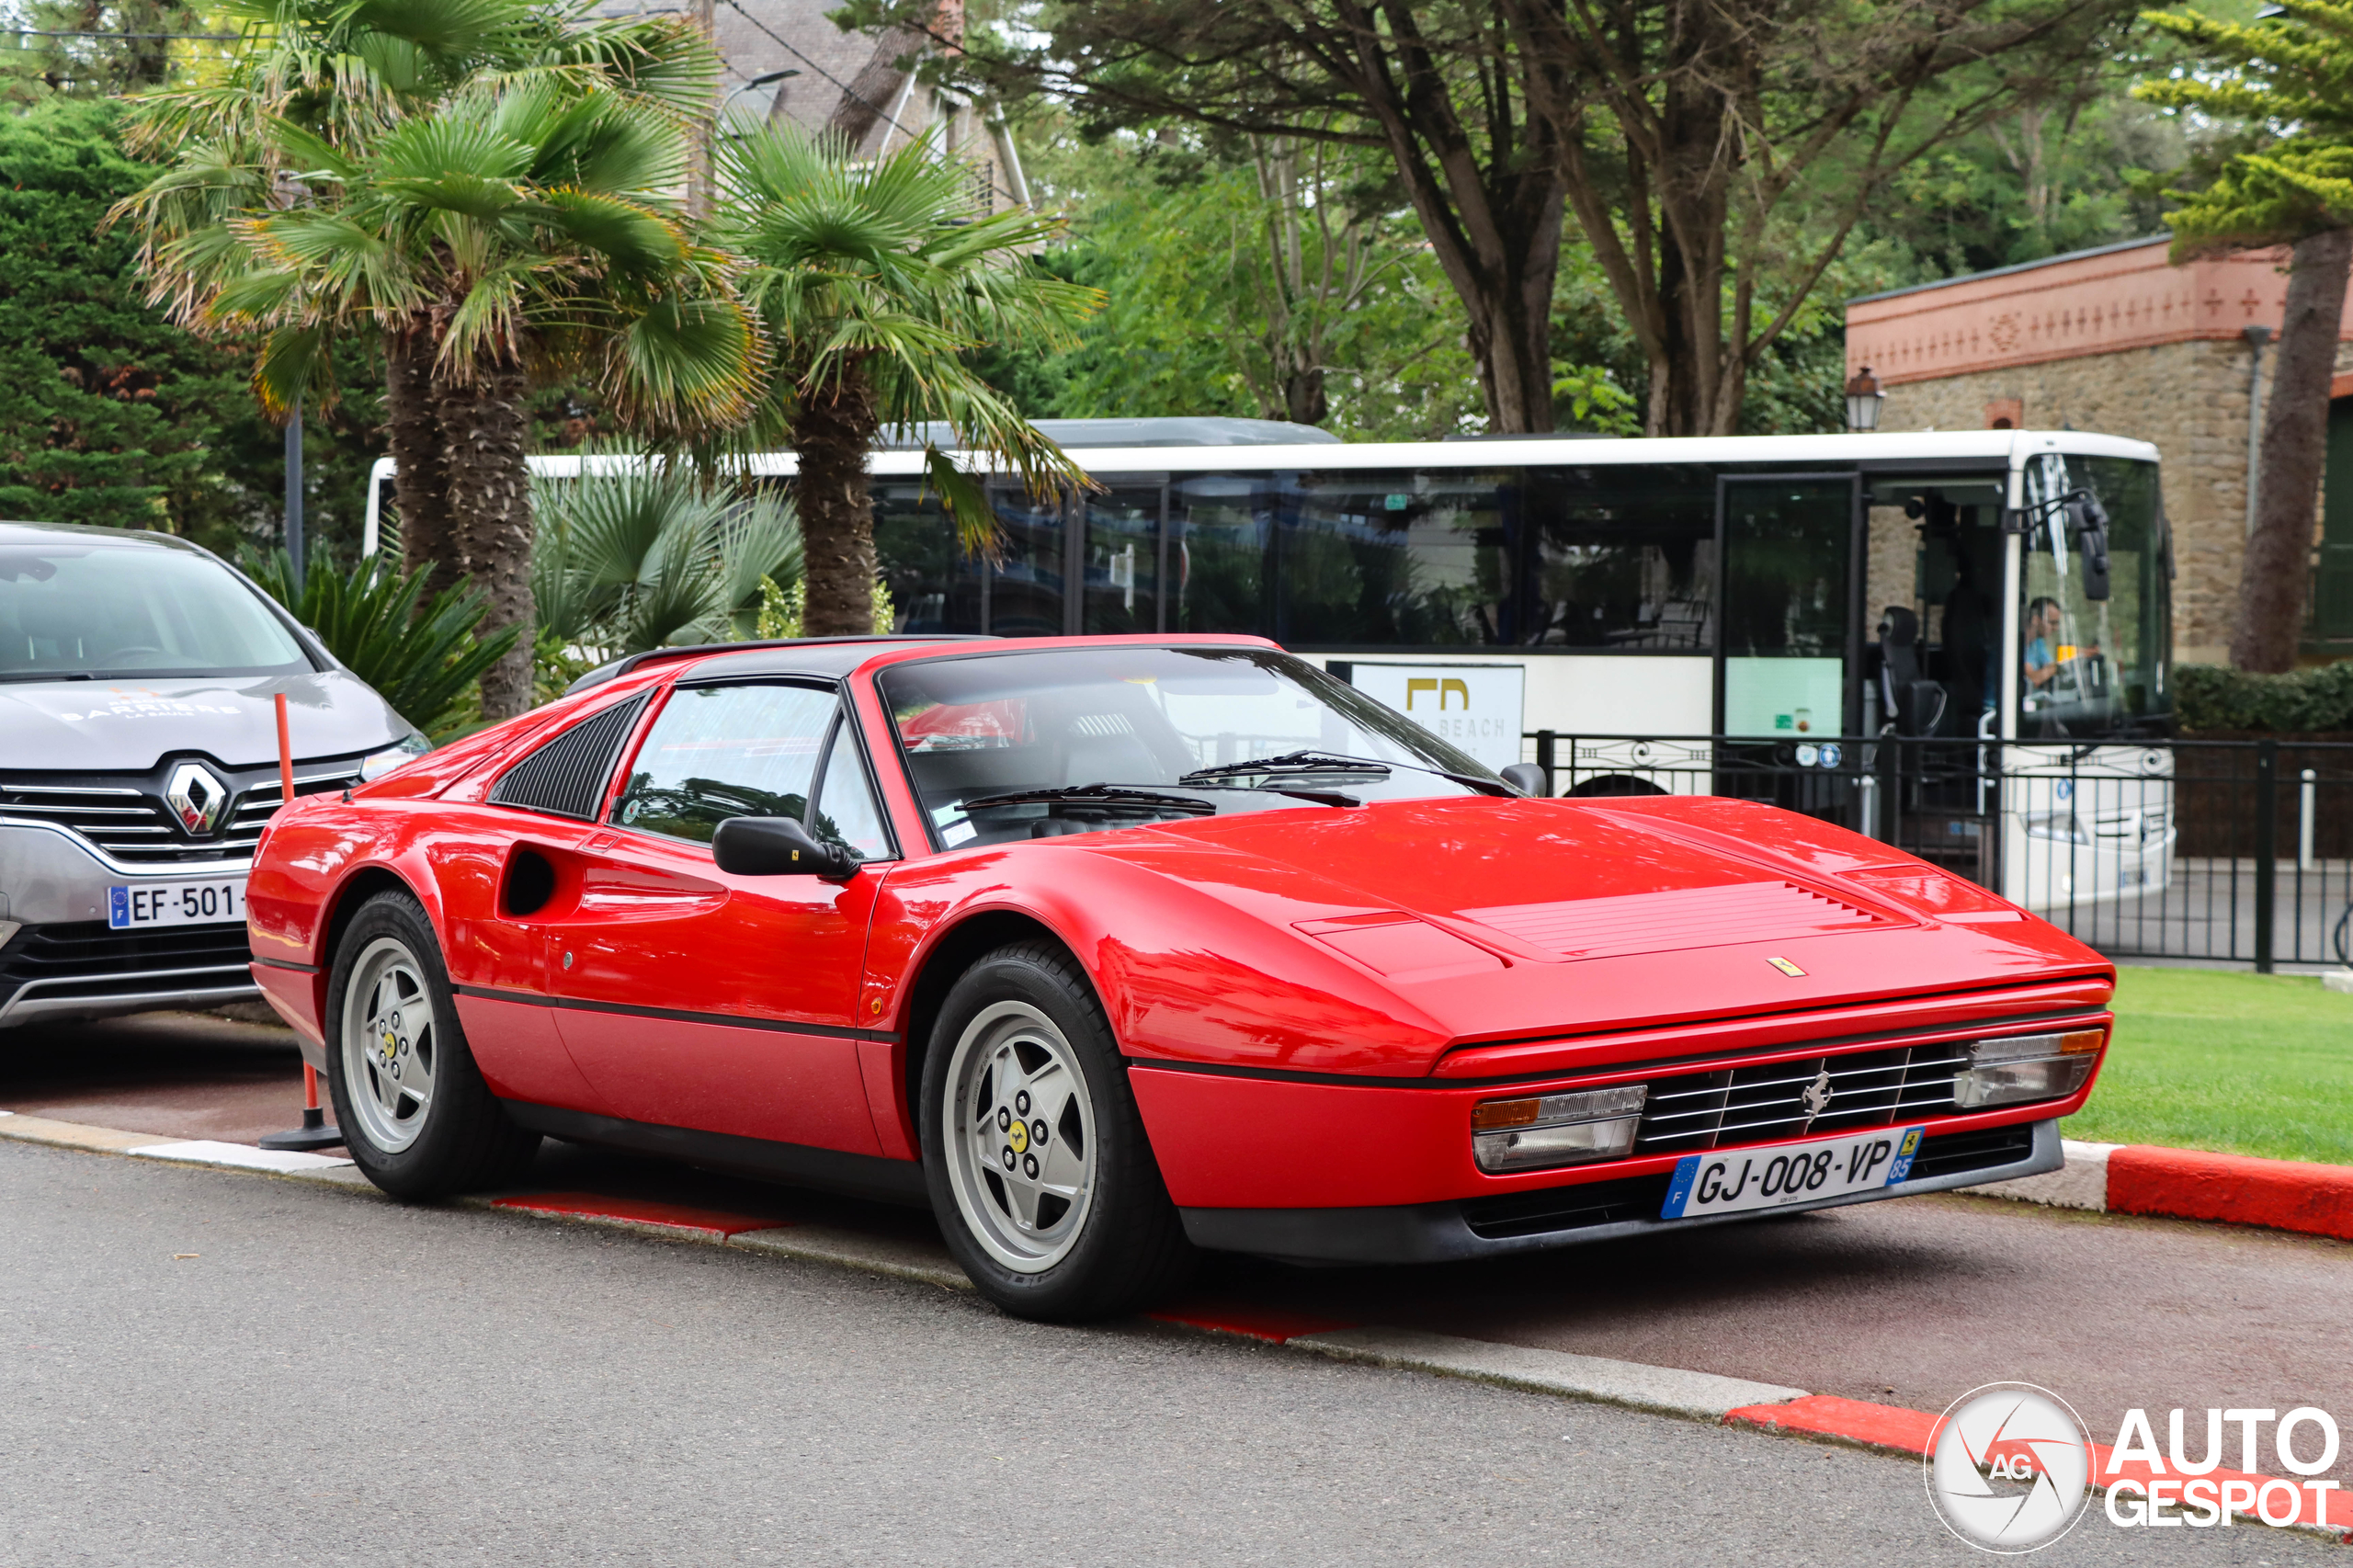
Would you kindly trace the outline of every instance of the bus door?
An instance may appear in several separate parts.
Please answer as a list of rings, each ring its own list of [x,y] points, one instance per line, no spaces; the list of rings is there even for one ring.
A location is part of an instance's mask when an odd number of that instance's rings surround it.
[[[1858,799],[1841,737],[1856,733],[1859,650],[1855,596],[1860,526],[1859,481],[1851,473],[1722,477],[1718,491],[1722,598],[1717,661],[1717,730],[1727,740],[1719,762],[1718,791],[1770,800],[1776,804],[1857,825]]]

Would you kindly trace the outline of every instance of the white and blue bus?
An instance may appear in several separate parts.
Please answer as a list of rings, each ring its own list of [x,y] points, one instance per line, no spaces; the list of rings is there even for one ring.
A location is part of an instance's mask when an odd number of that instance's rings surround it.
[[[2175,841],[2169,755],[2134,742],[2169,733],[2169,542],[2153,446],[2094,433],[2010,430],[1683,439],[1536,437],[1354,445],[1303,426],[1205,418],[1043,421],[1099,487],[1035,503],[1012,479],[991,479],[1005,543],[994,562],[963,552],[912,445],[874,453],[875,545],[902,631],[1027,635],[1179,632],[1262,634],[1366,687],[1490,763],[1548,761],[1563,791],[1718,789],[1728,755],[1821,767],[1823,786],[1796,803],[1900,841],[2037,908],[2129,898],[2165,886]],[[1860,749],[1891,733],[1993,760],[1905,783],[1902,801],[1886,801]],[[753,459],[754,477],[790,486],[792,454]],[[544,479],[618,459],[534,458]]]

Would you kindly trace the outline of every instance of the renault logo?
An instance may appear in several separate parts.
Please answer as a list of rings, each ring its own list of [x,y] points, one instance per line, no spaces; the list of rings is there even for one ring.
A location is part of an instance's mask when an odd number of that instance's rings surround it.
[[[209,835],[220,823],[230,801],[227,787],[207,768],[195,763],[183,763],[173,770],[165,792],[165,800],[178,822],[191,837]]]

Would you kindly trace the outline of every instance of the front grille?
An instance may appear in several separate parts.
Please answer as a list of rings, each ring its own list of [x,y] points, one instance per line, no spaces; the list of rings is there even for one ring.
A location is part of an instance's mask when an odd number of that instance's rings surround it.
[[[1671,1172],[1654,1176],[1589,1183],[1466,1200],[1462,1206],[1463,1219],[1474,1233],[1489,1240],[1585,1228],[1626,1221],[1658,1219],[1671,1181]]]
[[[1954,1110],[1954,1077],[1968,1067],[1969,1040],[1961,1040],[1781,1060],[1759,1064],[1652,1080],[1635,1144],[1637,1153],[1680,1153],[1885,1126]],[[1806,1097],[1811,1094],[1821,1109],[1810,1112]]]
[[[1461,1207],[1465,1222],[1475,1234],[1486,1239],[1502,1239],[1588,1229],[1631,1220],[1659,1220],[1673,1173],[1654,1176],[1596,1182],[1466,1200]],[[2033,1151],[2034,1134],[2031,1124],[1925,1137],[1915,1155],[1908,1179],[1914,1181],[2000,1168],[2026,1159]]]
[[[163,867],[183,863],[250,860],[264,824],[281,803],[281,784],[277,767],[235,769],[206,763],[231,792],[232,805],[209,835],[192,835],[184,830],[164,801],[165,782],[177,757],[149,772],[81,775],[13,773],[0,778],[0,816],[56,824],[125,865]],[[296,778],[297,796],[340,790],[358,781],[357,767],[330,766],[329,770],[304,774]]]
[[[48,999],[101,998],[181,988],[201,988],[233,984],[246,980],[251,955],[244,924],[186,926],[140,933],[118,932],[98,922],[28,926],[0,950],[0,1003],[18,994]]]

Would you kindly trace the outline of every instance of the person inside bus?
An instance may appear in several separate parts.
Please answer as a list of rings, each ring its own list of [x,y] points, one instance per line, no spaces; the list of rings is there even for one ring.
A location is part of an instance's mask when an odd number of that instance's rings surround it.
[[[2079,650],[2058,642],[2063,634],[2063,613],[2056,599],[2040,595],[2029,602],[2024,630],[2028,641],[2022,657],[2022,671],[2029,693],[2050,690],[2057,684],[2062,665],[2086,655],[2096,655],[2100,652],[2097,642]]]

